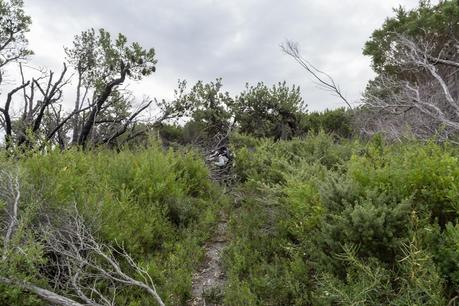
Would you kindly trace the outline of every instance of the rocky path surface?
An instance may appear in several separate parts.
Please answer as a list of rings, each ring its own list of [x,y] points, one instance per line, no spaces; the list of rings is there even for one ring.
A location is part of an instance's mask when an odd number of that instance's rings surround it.
[[[227,222],[226,217],[222,215],[216,229],[214,236],[205,246],[206,252],[206,257],[204,263],[193,276],[192,285],[192,295],[193,297],[189,304],[191,306],[204,306],[219,305],[222,296],[223,288],[225,281],[225,277],[222,265],[222,252],[227,244],[227,239],[226,235],[227,231]]]

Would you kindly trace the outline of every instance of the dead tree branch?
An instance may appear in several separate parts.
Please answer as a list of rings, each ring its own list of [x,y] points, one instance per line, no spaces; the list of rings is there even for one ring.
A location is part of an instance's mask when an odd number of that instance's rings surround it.
[[[12,121],[10,112],[10,108],[13,96],[17,92],[28,86],[31,82],[27,82],[25,83],[20,85],[12,90],[7,94],[7,98],[4,107],[0,107],[0,111],[3,115],[3,119],[5,131],[5,137],[7,145],[11,142],[12,134]]]
[[[18,172],[1,169],[0,174],[0,198],[5,204],[5,213],[0,215],[0,222],[4,227],[2,256],[0,260],[0,265],[9,265],[9,260],[19,254],[28,260],[34,255],[28,254],[27,247],[29,243],[40,245],[50,266],[43,265],[42,270],[39,274],[41,279],[47,280],[55,288],[51,291],[26,279],[17,278],[15,274],[0,277],[0,284],[16,287],[34,294],[43,300],[54,305],[71,306],[91,305],[96,306],[114,306],[120,291],[127,287],[135,287],[140,289],[153,299],[160,306],[165,305],[158,293],[153,280],[146,269],[135,262],[122,245],[111,246],[98,242],[91,229],[80,215],[76,208],[56,211],[45,207],[41,207],[34,218],[26,217],[21,219],[21,214],[29,214],[21,206],[21,186]],[[34,241],[20,237],[13,238],[14,235],[28,235],[16,228],[27,228],[33,233]],[[18,275],[24,275],[23,271]]]
[[[130,117],[126,119],[122,126],[117,129],[113,134],[106,138],[102,140],[102,143],[106,144],[112,141],[125,133],[130,125],[132,124],[136,117],[137,117],[146,109],[151,105],[153,101],[151,100],[150,100],[143,103],[140,106],[134,113],[132,113]]]
[[[313,78],[316,81],[320,88],[331,93],[339,98],[351,109],[353,108],[347,99],[346,99],[339,86],[330,75],[320,70],[313,65],[301,56],[298,43],[290,41],[286,41],[285,44],[281,44],[281,48],[283,52],[290,56],[306,70]]]
[[[40,287],[25,281],[16,280],[6,277],[0,276],[0,283],[7,285],[14,286],[30,292],[35,294],[43,300],[52,304],[52,305],[67,306],[84,306],[84,305],[49,290]],[[96,306],[98,304],[88,304]]]
[[[91,111],[88,117],[83,125],[81,132],[78,139],[78,145],[85,147],[87,143],[88,138],[96,120],[96,117],[99,113],[102,107],[107,100],[114,89],[116,87],[124,82],[129,71],[129,68],[125,67],[122,67],[121,72],[119,78],[114,79],[106,85],[100,95],[97,97],[95,105]]]
[[[373,82],[365,94],[364,99],[365,105],[372,111],[381,118],[387,118],[384,122],[380,121],[379,129],[387,131],[390,125],[394,133],[398,129],[398,134],[402,133],[403,126],[409,125],[412,133],[416,136],[422,138],[428,138],[434,135],[447,139],[451,135],[459,132],[459,68],[459,61],[456,56],[459,52],[459,46],[452,43],[444,45],[451,50],[448,52],[438,51],[435,42],[424,39],[415,40],[404,35],[397,34],[395,43],[398,48],[390,62],[399,69],[397,75],[380,74]],[[440,54],[454,54],[447,59],[441,57]]]
[[[68,213],[66,222],[61,224],[61,228],[56,227],[49,219],[41,228],[47,251],[57,255],[61,259],[56,263],[62,271],[66,271],[70,278],[65,281],[59,280],[61,284],[65,283],[68,289],[72,289],[78,296],[88,304],[112,305],[111,301],[115,300],[116,290],[111,291],[112,296],[101,292],[98,287],[102,281],[114,288],[118,286],[129,286],[138,287],[148,294],[161,306],[165,305],[158,293],[152,279],[146,270],[138,265],[122,246],[113,247],[98,242],[76,209]],[[119,258],[123,259],[138,278],[130,276],[122,269]]]
[[[7,258],[10,247],[10,242],[13,235],[14,231],[18,224],[18,217],[19,203],[21,196],[20,186],[18,174],[17,172],[13,174],[3,168],[0,172],[0,197],[5,200],[6,207],[5,209],[6,215],[9,219],[7,222],[7,228],[4,236],[3,243],[3,249],[2,260],[5,260]]]

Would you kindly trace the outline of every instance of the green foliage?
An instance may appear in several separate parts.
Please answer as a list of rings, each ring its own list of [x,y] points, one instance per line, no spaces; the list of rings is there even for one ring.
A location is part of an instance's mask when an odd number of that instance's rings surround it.
[[[344,278],[338,278],[332,273],[323,273],[319,279],[319,295],[315,297],[318,304],[325,305],[442,305],[447,303],[443,295],[443,283],[436,270],[429,254],[416,246],[416,240],[412,240],[409,244],[403,245],[404,258],[396,262],[397,269],[390,270],[374,258],[370,258],[365,261],[357,257],[358,247],[347,245],[343,246],[343,253],[337,254],[336,258],[346,266],[346,274]]]
[[[176,91],[178,103],[182,105],[188,110],[187,114],[192,118],[185,129],[192,127],[195,131],[189,136],[194,136],[195,139],[204,140],[220,133],[224,134],[229,130],[231,114],[227,108],[234,103],[228,92],[222,92],[222,79],[220,78],[214,82],[204,83],[199,81],[192,87],[188,93],[185,93],[186,82],[179,83],[179,89]]]
[[[10,173],[12,177],[18,177],[18,181],[23,181],[26,177],[26,173],[10,163],[7,159],[0,159],[0,166],[2,170],[2,174],[0,178],[0,185],[2,188],[0,194],[0,220],[2,220],[2,234],[0,238],[0,251],[2,255],[0,259],[0,276],[16,277],[23,280],[39,283],[45,283],[38,276],[38,272],[40,268],[46,261],[43,256],[43,247],[34,239],[33,230],[28,226],[33,220],[39,207],[37,196],[31,185],[21,183],[21,198],[27,204],[20,207],[21,216],[16,225],[8,245],[5,244],[4,225],[3,220],[8,220],[7,212],[5,208],[12,203],[8,203],[8,191],[4,188],[11,183],[3,173]],[[5,305],[42,305],[41,301],[33,295],[25,295],[23,291],[17,288],[0,284],[0,304]],[[15,245],[21,245],[20,251],[13,247]]]
[[[32,219],[37,207],[50,209],[64,207],[75,203],[87,220],[99,220],[98,237],[107,242],[118,241],[151,273],[161,295],[170,305],[184,305],[191,296],[192,275],[203,259],[203,243],[210,238],[218,210],[224,207],[229,216],[228,233],[230,240],[223,257],[227,282],[222,291],[206,292],[208,299],[228,305],[443,305],[453,298],[458,284],[459,232],[457,224],[459,165],[456,148],[432,143],[386,144],[382,137],[377,136],[367,143],[345,140],[338,142],[334,136],[321,132],[301,139],[278,141],[235,134],[231,144],[235,157],[234,171],[240,180],[232,189],[232,205],[208,179],[208,171],[200,157],[191,150],[165,151],[154,143],[146,149],[107,151],[50,150],[45,154],[24,156],[17,162],[24,185],[24,208]],[[26,257],[15,251],[6,263],[0,264],[0,272],[26,279],[46,286],[46,280],[37,276],[46,257],[39,244],[29,243]],[[149,304],[137,290],[127,288],[116,303],[138,305]],[[10,287],[0,287],[2,303],[16,304],[24,293]],[[34,242],[27,226],[18,231],[17,239]],[[32,295],[26,295],[25,305],[41,305]]]
[[[299,87],[293,86],[290,88],[285,82],[274,85],[270,88],[263,83],[259,83],[255,86],[250,86],[246,83],[246,89],[235,100],[232,110],[241,133],[250,134],[257,137],[270,137],[278,139],[288,139],[298,135],[300,131],[300,121],[301,115],[306,109],[306,105],[301,97]]]
[[[433,258],[438,264],[439,270],[449,284],[453,288],[457,288],[459,281],[459,225],[450,223],[448,223],[443,233],[437,229],[433,231],[435,237],[433,239],[438,247],[433,250]]]
[[[101,28],[97,32],[93,29],[89,29],[74,37],[73,48],[66,48],[67,60],[83,77],[83,83],[100,90],[109,82],[118,77],[122,70],[128,69],[128,76],[135,80],[138,80],[153,73],[157,62],[154,49],[144,49],[139,43],[135,42],[128,44],[127,38],[123,34],[119,33],[115,40],[112,39],[110,33]]]
[[[330,135],[320,131],[317,135],[312,134],[302,139],[296,139],[289,141],[282,141],[276,142],[270,139],[256,139],[241,135],[234,135],[232,139],[233,146],[237,159],[235,166],[235,171],[243,181],[251,178],[269,184],[276,184],[285,180],[285,172],[297,174],[298,167],[304,166],[304,163],[312,163],[316,162],[330,168],[339,167],[343,160],[347,160],[351,157],[354,145],[350,143],[335,144],[334,138]]]
[[[340,108],[332,110],[326,110],[322,112],[315,112],[304,115],[302,121],[302,128],[305,132],[312,133],[317,133],[321,131],[338,136],[344,138],[350,138],[353,134],[352,112],[347,109],[343,108]]]
[[[183,143],[202,143],[216,135],[226,135],[231,128],[239,133],[259,138],[268,138],[276,140],[287,140],[297,137],[303,137],[309,134],[316,134],[322,132],[333,135],[337,138],[351,138],[353,131],[352,112],[344,109],[329,110],[307,114],[306,105],[301,96],[299,87],[295,86],[290,87],[284,82],[269,87],[263,83],[259,83],[255,86],[246,85],[246,89],[233,99],[228,92],[222,92],[222,80],[217,78],[216,82],[204,83],[200,80],[187,93],[186,82],[181,81],[175,92],[176,98],[173,105],[191,119],[183,127],[181,136],[178,129],[174,130],[175,135],[168,135],[165,129],[172,133],[171,127],[161,127],[163,138],[173,137]]]
[[[376,188],[381,191],[389,191],[398,201],[413,195],[416,210],[426,214],[443,226],[449,221],[453,222],[456,220],[459,201],[455,195],[458,191],[457,179],[459,175],[458,160],[455,152],[448,151],[435,144],[431,143],[424,146],[416,144],[406,144],[402,146],[385,147],[380,145],[370,145],[367,149],[365,156],[354,156],[350,162],[349,169],[349,176],[364,188]]]
[[[389,303],[390,289],[390,272],[381,265],[377,260],[371,259],[365,262],[358,258],[356,254],[357,248],[352,246],[344,245],[342,253],[336,255],[337,259],[346,266],[346,274],[344,278],[338,278],[332,273],[323,273],[319,279],[319,296],[316,297],[320,304],[325,305],[378,305],[384,303]]]
[[[303,250],[312,247],[310,236],[321,222],[324,211],[316,181],[328,173],[327,166],[335,166],[351,157],[352,146],[334,145],[333,137],[322,133],[316,136],[310,136],[303,140],[281,141],[263,140],[242,136],[232,138],[236,159],[235,170],[243,182],[237,194],[242,193],[241,199],[237,203],[229,231],[235,235],[225,255],[226,266],[230,275],[229,286],[245,286],[248,297],[256,296],[256,300],[251,299],[255,305],[302,305],[311,303],[314,284],[314,264],[310,259],[310,253]],[[241,301],[239,296],[229,287],[225,292],[225,301]],[[324,151],[326,156],[321,156]]]
[[[402,249],[404,257],[398,261],[398,268],[400,276],[398,280],[400,281],[398,294],[391,303],[394,305],[445,305],[447,302],[445,298],[445,294],[444,281],[439,273],[430,253],[424,249],[420,249],[415,235],[410,242],[404,245]]]
[[[0,69],[9,63],[22,59],[34,53],[31,50],[27,49],[28,42],[25,35],[29,30],[31,23],[31,18],[27,16],[23,9],[24,4],[22,0],[2,0],[0,3],[0,50],[1,57],[0,62]]]
[[[45,155],[33,155],[18,161],[18,167],[25,173],[22,178],[24,184],[31,187],[23,191],[23,204],[28,205],[37,201],[41,210],[61,209],[75,204],[84,217],[99,225],[98,237],[103,241],[123,245],[129,253],[149,271],[158,287],[158,291],[168,305],[183,305],[191,296],[191,274],[197,269],[204,255],[202,246],[212,233],[218,208],[225,200],[218,188],[209,181],[207,169],[199,156],[192,151],[182,152],[163,151],[159,145],[154,143],[147,149],[128,150],[124,149],[120,152],[104,150],[89,152],[70,150],[63,152],[51,150]],[[0,266],[0,273],[36,281],[34,269],[47,257],[40,253],[40,245],[26,244],[37,250],[25,250],[29,254],[37,254],[30,258],[21,258],[19,252],[6,264]],[[149,303],[134,289],[127,288],[117,303],[129,305],[139,303],[144,306]],[[0,287],[0,293],[6,304],[16,304],[19,292],[15,289]],[[29,304],[24,296],[23,305],[36,305],[33,298]],[[27,236],[27,227],[20,236],[24,240]],[[41,279],[42,284],[46,287],[46,281]]]
[[[337,194],[336,189],[332,191],[322,189],[323,198],[330,194],[338,198],[338,202],[328,200],[324,199],[323,203],[327,209],[327,214],[321,226],[323,237],[319,243],[324,245],[323,248],[329,252],[336,253],[340,250],[342,245],[347,244],[359,244],[359,250],[358,255],[361,257],[374,257],[385,262],[394,262],[403,242],[404,242],[408,224],[411,205],[411,200],[407,199],[400,202],[396,202],[385,194],[372,191],[366,191],[362,197],[354,201],[346,199],[346,194]],[[342,188],[335,186],[331,188]],[[338,181],[333,184],[340,184]],[[352,197],[357,196],[353,194]]]
[[[176,125],[170,124],[164,124],[157,128],[160,137],[163,142],[167,144],[172,143],[179,143],[184,144],[184,129],[181,127]]]
[[[256,305],[445,305],[456,293],[458,275],[457,202],[459,167],[455,149],[435,144],[405,143],[401,145],[387,145],[379,135],[366,144],[344,141],[336,143],[332,136],[323,133],[300,140],[274,142],[269,140],[238,136],[232,139],[236,155],[235,171],[241,179],[230,225],[233,237],[224,257],[229,279],[225,295],[225,303]],[[234,288],[241,289],[240,293],[235,293]]]
[[[437,4],[433,4],[429,1],[421,0],[417,8],[408,11],[401,7],[395,9],[395,16],[387,19],[381,28],[374,31],[370,39],[365,45],[363,54],[371,56],[374,70],[379,73],[386,71],[392,74],[397,73],[397,67],[393,65],[392,58],[397,55],[397,47],[393,45],[397,34],[404,34],[414,38],[427,38],[435,37],[435,41],[436,45],[430,47],[432,51],[436,52],[441,50],[444,46],[443,44],[448,40],[450,35],[457,38],[459,34],[459,3],[454,0],[441,1]]]

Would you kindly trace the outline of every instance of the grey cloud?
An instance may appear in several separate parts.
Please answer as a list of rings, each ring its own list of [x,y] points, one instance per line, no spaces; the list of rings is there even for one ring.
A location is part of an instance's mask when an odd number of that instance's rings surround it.
[[[127,0],[72,1],[68,0],[26,0],[26,6],[34,21],[30,38],[31,43],[36,52],[35,61],[42,65],[58,66],[63,60],[62,45],[69,45],[74,35],[90,27],[103,27],[112,32],[123,32],[130,40],[139,41],[146,47],[155,47],[159,61],[157,74],[134,87],[152,96],[171,97],[178,78],[188,79],[190,83],[200,79],[209,81],[222,76],[226,88],[235,93],[241,90],[246,82],[264,81],[269,84],[285,80],[289,83],[300,85],[304,98],[313,111],[341,105],[339,101],[318,89],[309,81],[304,72],[290,59],[281,53],[279,44],[287,38],[301,42],[304,56],[316,65],[333,75],[352,100],[357,100],[366,82],[372,75],[368,59],[361,54],[362,45],[375,28],[379,26],[391,12],[391,8],[400,4],[413,8],[418,0],[383,1],[375,0],[340,0],[326,1],[316,0],[266,1],[248,0],[195,0],[191,1]]]

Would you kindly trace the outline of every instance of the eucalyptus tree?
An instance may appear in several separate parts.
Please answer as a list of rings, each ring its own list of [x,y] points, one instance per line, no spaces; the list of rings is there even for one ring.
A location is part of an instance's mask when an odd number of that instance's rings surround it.
[[[364,95],[364,110],[361,114],[362,131],[366,134],[382,131],[392,138],[400,138],[406,130],[418,137],[429,138],[435,135],[441,139],[450,139],[456,137],[459,132],[459,1],[442,1],[434,5],[427,1],[421,1],[418,7],[412,10],[397,8],[395,16],[387,19],[381,28],[375,30],[364,48],[364,54],[371,57],[374,71],[378,73],[376,78],[369,83]]]
[[[0,3],[0,69],[2,70],[9,64],[25,59],[34,53],[28,48],[28,41],[25,35],[30,29],[31,19],[23,10],[23,0],[12,0],[8,1],[2,0]],[[0,77],[0,81],[4,81],[2,77]]]
[[[223,141],[227,141],[227,136],[233,125],[232,120],[233,117],[230,111],[230,106],[234,103],[234,99],[230,96],[229,92],[223,90],[222,78],[218,78],[215,82],[207,82],[199,81],[191,87],[189,91],[186,90],[186,82],[179,82],[179,87],[176,91],[175,107],[182,110],[183,114],[191,119],[185,126],[186,137],[192,142],[199,144],[205,147],[212,147],[217,145]]]
[[[76,70],[78,79],[76,99],[74,109],[72,142],[85,147],[99,121],[101,115],[113,101],[120,103],[118,87],[128,79],[139,80],[155,72],[156,61],[154,48],[146,49],[136,42],[129,44],[126,36],[119,34],[114,40],[109,33],[103,29],[98,30],[90,29],[76,36],[72,48],[66,49],[67,59],[71,66]],[[114,128],[112,137],[107,138],[112,140],[134,119],[129,116],[125,116],[120,123],[117,119],[118,128]],[[76,114],[86,105],[90,109],[80,116]],[[151,101],[145,103],[150,105]]]

